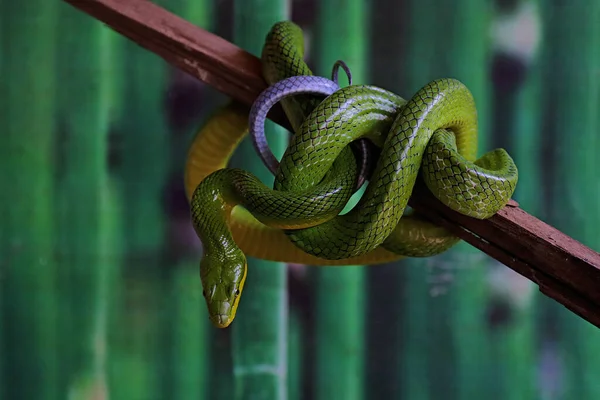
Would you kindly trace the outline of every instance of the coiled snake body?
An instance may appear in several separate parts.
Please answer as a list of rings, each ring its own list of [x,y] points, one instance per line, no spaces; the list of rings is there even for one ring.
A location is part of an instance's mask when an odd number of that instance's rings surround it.
[[[248,114],[233,104],[218,111],[198,133],[189,151],[185,179],[195,229],[203,244],[204,253],[200,266],[200,273],[211,322],[219,327],[227,327],[234,319],[247,273],[247,255],[270,260],[318,265],[375,264],[407,256],[422,257],[439,254],[459,241],[455,236],[414,213],[405,215],[406,206],[419,172],[427,186],[440,201],[459,212],[477,218],[487,218],[504,206],[513,194],[518,178],[517,167],[504,149],[493,150],[475,161],[477,149],[477,116],[473,96],[462,83],[453,79],[440,79],[429,83],[407,101],[388,91],[369,85],[352,85],[336,90],[327,97],[304,94],[281,100],[295,133],[276,171],[274,189],[264,186],[254,175],[240,169],[226,168],[229,158],[248,130]],[[267,36],[262,56],[264,78],[272,85],[287,78],[313,75],[303,60],[302,32],[295,24],[287,21],[275,24]],[[346,214],[339,215],[356,188],[358,164],[348,144],[362,138],[367,138],[382,149],[367,187],[358,204]],[[251,122],[265,110],[260,107],[270,99],[263,96],[254,105]],[[292,78],[289,85],[304,85],[302,78]]]

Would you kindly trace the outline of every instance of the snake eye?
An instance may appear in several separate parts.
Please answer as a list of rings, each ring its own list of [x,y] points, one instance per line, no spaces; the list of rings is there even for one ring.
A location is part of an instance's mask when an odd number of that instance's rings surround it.
[[[206,296],[206,290],[202,290],[204,291],[202,293],[205,298]]]
[[[236,289],[235,294],[237,296],[241,295],[240,294],[240,290],[238,289]]]

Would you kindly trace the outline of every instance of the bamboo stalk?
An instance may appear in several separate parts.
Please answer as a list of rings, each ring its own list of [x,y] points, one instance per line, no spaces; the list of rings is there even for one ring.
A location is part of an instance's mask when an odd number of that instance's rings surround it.
[[[286,385],[287,369],[287,284],[285,264],[249,258],[246,287],[233,330],[233,362],[235,385],[235,399],[285,399],[287,395]],[[266,34],[274,23],[287,18],[289,14],[289,4],[287,0],[235,0],[234,5],[234,41],[249,52],[260,55]],[[271,185],[274,178],[257,157],[248,136],[238,148],[234,164],[254,174],[266,184]],[[287,144],[287,132],[269,120],[265,127],[275,156],[280,158]]]
[[[365,388],[364,375],[365,362],[364,358],[365,324],[364,266],[353,265],[342,268],[320,268],[312,270],[315,287],[314,313],[315,317],[315,355],[313,375],[315,380],[314,399],[330,399],[336,397],[351,400],[362,399]],[[353,84],[366,84],[367,70],[366,42],[367,38],[367,10],[363,1],[324,0],[318,3],[317,18],[314,41],[315,53],[312,58],[316,61],[315,73],[322,76],[330,76],[333,64],[339,59],[344,60],[352,70]],[[359,199],[355,196],[346,206],[346,211],[355,205]],[[342,74],[339,85],[347,85],[346,77]]]
[[[195,399],[212,398],[209,392],[222,390],[216,380],[210,380],[210,369],[219,364],[211,362],[211,357],[221,357],[221,352],[211,352],[212,343],[209,331],[209,322],[205,309],[201,283],[198,277],[198,260],[202,255],[197,252],[185,251],[170,258],[179,265],[170,270],[170,292],[171,306],[175,317],[170,329],[169,342],[173,343],[169,358],[170,384],[169,397],[175,399]],[[191,121],[187,121],[181,116],[186,114],[177,112],[177,124],[171,124],[171,170],[173,175],[179,178],[184,167],[188,146],[197,126],[190,126]],[[214,12],[212,2],[197,0],[180,0],[168,3],[172,11],[195,24],[211,31],[215,24],[212,22]],[[172,71],[172,77],[177,75],[176,85],[170,85],[168,99],[181,95],[178,90],[189,93],[195,82],[191,81],[187,83],[181,76],[181,71]],[[212,107],[204,102],[200,104],[185,105],[200,112],[201,116],[193,121],[194,125],[200,124]],[[172,224],[178,227],[184,226],[180,220],[190,218],[185,214],[178,212],[170,217]],[[183,180],[178,179],[178,183],[183,190]],[[173,115],[169,121],[175,122]],[[182,235],[178,231],[175,235]],[[188,84],[178,83],[182,81]]]
[[[453,347],[455,371],[446,388],[446,393],[454,389],[456,399],[465,399],[483,398],[493,394],[492,383],[489,372],[490,363],[489,358],[490,345],[489,338],[485,334],[487,327],[486,313],[488,304],[488,292],[486,286],[486,281],[491,259],[462,241],[453,249],[438,260],[439,266],[450,266],[453,277],[447,300],[443,301],[449,316],[449,324],[453,327],[451,343],[446,344]],[[441,28],[446,40],[441,40],[438,45],[446,44],[438,50],[445,53],[446,67],[443,71],[443,76],[452,76],[463,82],[471,91],[476,103],[479,127],[479,155],[493,149],[489,147],[491,133],[489,106],[490,90],[488,77],[490,45],[488,36],[491,11],[489,2],[475,0],[453,0],[445,4],[446,13],[452,13],[453,17],[446,29]],[[444,390],[433,398],[444,397]],[[440,22],[440,28],[445,25]],[[439,302],[436,307],[442,306]]]
[[[121,277],[121,269],[125,247],[124,243],[123,216],[122,203],[117,179],[113,176],[108,180],[104,194],[103,216],[105,214],[106,231],[111,234],[104,237],[102,259],[103,263],[99,288],[99,295],[104,301],[98,305],[97,331],[102,329],[106,331],[106,338],[96,342],[98,354],[96,368],[106,375],[107,397],[113,398],[118,392],[121,376],[120,366],[121,355],[118,338],[122,333],[123,328],[120,320],[122,307],[121,301],[123,281]],[[120,48],[123,40],[113,34],[112,39],[112,49]],[[113,87],[113,92],[119,90]],[[115,57],[120,53],[115,52]]]
[[[5,17],[7,14],[7,8],[5,0],[0,0],[0,76],[6,76],[5,63],[5,51],[6,47],[4,43]],[[6,328],[6,322],[9,318],[5,316],[5,310],[4,302],[5,292],[2,282],[0,282],[0,351],[5,352],[5,343],[4,332]],[[4,382],[4,378],[6,374],[5,370],[6,366],[2,357],[0,357],[0,400],[5,398],[6,387]],[[9,238],[4,229],[0,229],[0,254],[7,254],[8,250],[7,245],[9,242]],[[0,121],[6,121],[5,107],[6,99],[6,94],[0,96]],[[5,80],[0,80],[0,93],[6,93],[6,87]],[[5,261],[0,258],[0,270],[5,269]],[[2,214],[0,214],[0,218],[3,218],[5,210],[0,203],[0,210],[2,210]],[[5,204],[5,196],[1,194],[0,199]],[[0,183],[5,183],[1,177]]]
[[[0,176],[1,194],[0,211],[2,237],[1,274],[0,280],[4,318],[2,355],[4,367],[3,376],[6,385],[2,389],[6,398],[41,399],[57,399],[65,394],[59,384],[60,369],[57,330],[59,283],[56,276],[55,249],[56,225],[54,219],[54,150],[56,98],[55,93],[56,72],[55,63],[58,4],[53,2],[33,0],[26,2],[2,2],[2,52],[2,78],[0,82],[3,116],[3,128],[0,137],[0,160],[3,172]]]
[[[600,68],[600,2],[575,1],[560,5],[545,0],[542,7],[546,30],[543,63],[545,67],[544,83],[545,115],[544,137],[551,142],[551,153],[544,153],[545,170],[551,180],[551,190],[550,219],[556,226],[594,249],[600,250],[599,227],[600,218],[599,197],[600,180],[598,176],[600,143],[598,139],[599,121],[597,111],[600,106],[600,78],[597,73]],[[600,397],[600,387],[590,372],[600,369],[600,333],[590,325],[559,311],[559,335],[560,355],[564,368],[564,386],[562,391],[565,398],[592,399]]]
[[[144,51],[130,42],[125,44],[122,55],[124,80],[121,94],[125,99],[117,128],[121,136],[122,151],[119,165],[114,168],[120,177],[119,188],[121,192],[123,223],[125,246],[125,267],[121,297],[123,303],[120,310],[121,333],[119,347],[119,359],[115,368],[134,371],[130,374],[113,374],[115,396],[119,398],[149,398],[165,390],[166,381],[160,379],[162,372],[160,367],[166,360],[166,353],[161,345],[168,328],[160,312],[167,304],[169,289],[164,278],[166,274],[163,265],[167,229],[163,199],[163,193],[170,163],[170,155],[168,151],[168,132],[164,107],[167,71],[166,65],[156,55]],[[128,307],[135,307],[135,313],[128,312]],[[141,333],[149,330],[153,335]]]
[[[102,370],[102,374],[106,374],[107,392],[104,397],[117,397],[120,393],[127,392],[123,377],[126,372],[128,378],[136,377],[137,371],[127,369],[123,362],[123,344],[120,339],[124,336],[122,320],[124,287],[125,283],[122,277],[126,244],[126,233],[124,229],[124,213],[120,177],[109,174],[119,156],[112,136],[107,135],[106,155],[106,177],[105,186],[102,192],[102,224],[106,233],[103,238],[99,281],[98,296],[104,300],[97,305],[99,309],[96,324],[99,329],[106,329],[106,339],[95,342],[99,353],[96,368]],[[110,78],[110,85],[106,88],[110,122],[118,121],[123,114],[124,96],[123,84],[125,81],[122,63],[126,41],[115,32],[108,31],[111,58],[104,61],[109,65],[107,74]],[[90,393],[82,395],[83,398],[92,397]]]
[[[61,111],[65,140],[61,142],[61,159],[64,170],[58,183],[59,197],[60,250],[63,255],[59,274],[64,285],[64,303],[61,308],[61,317],[65,320],[61,325],[62,337],[65,348],[63,353],[67,360],[64,370],[70,388],[78,392],[105,385],[103,371],[96,368],[103,355],[98,352],[98,341],[105,342],[106,331],[97,331],[106,325],[98,320],[103,315],[94,313],[102,308],[107,299],[100,296],[100,289],[105,273],[110,267],[104,254],[110,250],[105,247],[106,237],[115,233],[107,231],[110,215],[105,214],[107,183],[107,153],[109,122],[109,106],[111,82],[111,32],[98,22],[92,23],[86,18],[70,8],[61,6],[61,26],[60,45],[66,55],[60,62],[60,81],[65,83],[60,87]]]
[[[288,364],[287,387],[287,396],[288,400],[301,400],[304,398],[303,393],[303,367],[305,359],[302,354],[305,350],[305,341],[303,337],[302,321],[298,312],[290,311],[289,315],[288,338],[287,342],[288,350]]]
[[[118,286],[119,280],[119,268],[122,254],[121,241],[119,226],[121,217],[117,195],[113,181],[108,181],[101,195],[101,206],[99,213],[102,218],[101,230],[110,234],[103,235],[98,258],[100,265],[97,284],[97,296],[98,300],[93,306],[92,334],[89,341],[92,352],[89,369],[79,372],[71,381],[69,387],[69,398],[76,399],[108,399],[111,394],[111,358],[113,352],[109,337],[114,331],[111,327],[111,322],[114,318],[115,312],[115,290]]]
[[[539,294],[534,291],[534,284],[526,280],[513,289],[512,306],[513,316],[512,329],[509,333],[502,329],[499,334],[506,339],[508,350],[500,350],[500,354],[511,354],[505,359],[504,368],[504,386],[507,393],[505,399],[535,398],[536,392],[536,377],[535,373],[536,361],[536,320],[535,315],[539,307]],[[519,111],[515,125],[515,161],[519,166],[521,185],[521,191],[517,193],[522,202],[524,209],[534,212],[538,198],[534,189],[540,187],[541,181],[539,171],[538,159],[530,160],[524,160],[539,151],[527,151],[529,144],[538,137],[540,116],[539,107],[539,89],[542,84],[538,74],[534,79],[528,80],[520,91],[516,100],[516,107]],[[520,299],[523,291],[531,293],[525,295],[525,300]],[[517,283],[513,279],[510,283]]]
[[[201,284],[198,278],[198,268],[196,264],[186,261],[175,268],[173,279],[171,297],[175,303],[173,309],[173,332],[171,342],[173,346],[173,353],[172,374],[173,380],[169,394],[169,398],[176,399],[201,399],[208,398],[209,389],[208,372],[210,357],[207,326],[205,315],[197,311],[203,306],[203,301]]]
[[[541,190],[540,139],[541,116],[540,97],[541,80],[539,62],[535,57],[538,14],[536,0],[526,0],[513,3],[512,7],[497,10],[495,25],[496,29],[521,20],[519,27],[510,29],[524,31],[528,34],[519,36],[519,42],[503,30],[496,32],[495,43],[496,51],[492,75],[494,83],[493,112],[493,142],[496,146],[506,148],[513,156],[519,168],[519,183],[516,193],[523,208],[538,215],[544,208],[539,198]],[[492,341],[491,341],[497,386],[496,399],[518,399],[539,397],[536,385],[537,375],[536,342],[547,340],[544,330],[540,330],[540,338],[536,338],[536,310],[539,306],[531,283],[517,275],[509,274],[499,265],[493,267],[490,278],[492,295],[488,313]]]
[[[165,232],[161,196],[169,160],[164,158],[167,141],[167,132],[163,104],[164,93],[166,86],[166,67],[154,54],[143,51],[136,46],[128,43],[128,50],[125,57],[127,78],[126,95],[131,99],[127,104],[127,114],[123,121],[123,130],[128,133],[123,136],[123,157],[122,168],[127,215],[126,216],[129,250],[133,254],[151,253],[161,249]]]
[[[394,396],[403,398],[421,400],[435,399],[434,393],[437,386],[447,390],[447,382],[441,379],[439,371],[428,359],[433,358],[442,366],[448,361],[447,340],[441,339],[448,331],[442,327],[447,320],[435,321],[429,291],[428,268],[433,262],[426,259],[407,259],[399,261],[397,268],[393,272],[395,282],[403,288],[403,294],[398,305],[390,312],[399,313],[402,317],[396,320],[396,330],[399,335],[394,353],[399,359],[397,371],[400,375],[395,379],[402,382],[398,393]],[[436,43],[440,38],[441,26],[437,20],[440,15],[435,6],[435,0],[408,1],[404,18],[406,45],[404,54],[397,55],[405,61],[404,76],[398,76],[389,87],[404,91],[404,96],[408,98],[436,74],[433,70],[436,53]]]
[[[483,221],[464,216],[445,207],[420,185],[417,185],[409,203],[420,210],[436,223],[447,228],[462,239],[521,274],[538,285],[541,291],[596,326],[600,326],[600,294],[597,290],[600,280],[600,254],[547,224],[521,210],[516,202],[511,202],[494,216]],[[168,13],[152,3],[144,0],[98,0],[93,2],[72,0],[65,0],[108,24],[114,29],[164,58],[174,65],[200,79],[248,107],[266,85],[260,74],[260,60],[226,41]],[[273,120],[287,127],[280,107],[268,115]]]
[[[366,363],[368,398],[408,398],[418,400],[424,398],[417,390],[410,392],[412,388],[426,390],[427,382],[419,379],[424,378],[421,359],[416,356],[424,349],[413,339],[406,335],[409,330],[404,322],[411,321],[411,330],[425,325],[419,316],[426,314],[418,312],[417,307],[426,305],[416,300],[410,310],[416,311],[418,316],[411,319],[405,314],[409,307],[404,307],[405,299],[412,298],[412,294],[407,293],[407,288],[414,289],[418,292],[418,288],[407,282],[409,272],[401,261],[387,264],[368,267],[366,317],[367,332],[366,337],[367,358]],[[407,68],[410,67],[406,61],[407,54],[406,45],[410,39],[407,33],[414,29],[410,24],[408,1],[375,0],[370,7],[370,28],[369,55],[370,83],[377,86],[399,93],[406,89]],[[404,368],[409,359],[414,360],[409,370]],[[427,282],[417,281],[422,283],[426,290]],[[425,69],[430,64],[424,62]]]
[[[230,400],[234,398],[235,392],[235,376],[232,372],[234,368],[232,357],[232,350],[231,329],[223,330],[211,330],[209,337],[211,345],[211,361],[209,377],[210,377],[210,395],[208,398],[216,400]]]

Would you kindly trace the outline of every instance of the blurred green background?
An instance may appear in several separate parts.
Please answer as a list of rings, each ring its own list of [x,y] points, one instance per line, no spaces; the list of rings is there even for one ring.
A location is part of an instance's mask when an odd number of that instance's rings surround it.
[[[464,242],[441,256],[374,266],[320,267],[281,264],[250,259],[248,279],[238,315],[230,329],[218,330],[209,324],[197,270],[202,248],[191,226],[183,185],[183,166],[188,145],[200,125],[226,98],[63,2],[40,0],[0,2],[0,399],[344,399],[450,399],[600,399],[600,331],[540,294],[535,286]],[[497,146],[505,147],[519,165],[520,179],[515,198],[524,209],[596,250],[600,250],[600,113],[600,2],[593,0],[551,1],[547,0],[345,0],[161,0],[162,7],[259,55],[267,31],[277,20],[292,19],[306,31],[307,59],[316,74],[328,76],[333,61],[343,58],[353,70],[355,83],[376,84],[407,98],[433,78],[454,77],[464,82],[476,97],[481,131],[480,154]],[[271,184],[272,180],[247,141],[237,153],[234,162]],[[269,123],[269,139],[280,155],[285,147],[286,132]]]

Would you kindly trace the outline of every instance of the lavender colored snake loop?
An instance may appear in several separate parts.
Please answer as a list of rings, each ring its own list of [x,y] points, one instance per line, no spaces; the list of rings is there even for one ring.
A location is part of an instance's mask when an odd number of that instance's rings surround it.
[[[352,84],[352,77],[350,69],[343,61],[337,60],[333,67],[331,80],[323,77],[308,75],[293,76],[282,80],[266,88],[254,102],[249,115],[249,131],[253,145],[266,167],[275,175],[280,163],[272,152],[268,144],[264,128],[268,113],[273,106],[285,98],[300,94],[308,94],[328,96],[340,89],[338,82],[338,69],[341,67],[347,75],[349,83]],[[360,170],[356,188],[357,190],[365,183],[368,167],[368,158],[369,152],[365,142],[361,140],[357,142],[359,146]]]

